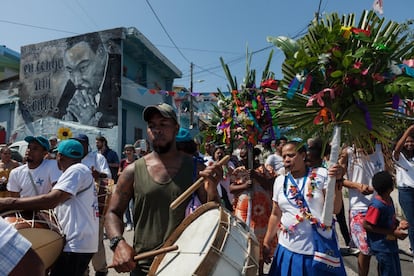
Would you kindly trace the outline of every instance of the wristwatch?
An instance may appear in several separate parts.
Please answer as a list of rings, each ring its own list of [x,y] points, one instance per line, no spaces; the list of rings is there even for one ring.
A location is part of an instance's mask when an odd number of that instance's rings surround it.
[[[110,241],[109,246],[112,251],[116,251],[115,250],[118,244],[121,240],[125,240],[123,236],[116,236],[110,239]]]

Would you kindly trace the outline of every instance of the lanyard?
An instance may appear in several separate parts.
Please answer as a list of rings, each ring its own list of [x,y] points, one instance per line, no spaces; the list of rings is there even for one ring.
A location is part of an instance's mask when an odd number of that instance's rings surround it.
[[[307,178],[309,174],[309,169],[307,169],[306,173],[303,179],[303,183],[301,188],[299,190],[299,188],[295,180],[291,174],[292,173],[288,173],[287,177],[285,177],[284,184],[284,193],[289,202],[292,204],[290,200],[288,199],[294,199],[295,201],[295,205],[299,207],[296,202],[297,199],[301,199],[302,202],[305,207],[308,207],[305,199],[303,195],[303,190],[306,184]],[[288,196],[287,183],[287,178],[289,178],[289,180],[292,184],[292,186],[296,188],[297,192],[296,194],[289,198]]]

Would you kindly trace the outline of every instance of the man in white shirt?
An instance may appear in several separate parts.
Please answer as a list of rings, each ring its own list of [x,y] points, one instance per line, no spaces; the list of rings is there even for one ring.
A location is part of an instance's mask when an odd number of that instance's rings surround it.
[[[280,173],[277,172],[284,166],[283,163],[283,159],[281,155],[281,151],[283,147],[286,143],[287,142],[287,138],[283,136],[282,136],[275,142],[274,147],[272,144],[272,148],[275,147],[275,149],[274,153],[269,155],[266,160],[265,162],[265,166],[268,171],[274,176]]]
[[[14,169],[10,172],[7,188],[12,197],[28,197],[48,193],[61,175],[61,172],[58,168],[56,160],[51,160],[45,159],[50,148],[49,147],[49,140],[42,136],[27,136],[24,140],[29,143],[26,152],[26,164],[25,164]]]
[[[105,248],[103,242],[104,235],[103,222],[103,207],[105,203],[106,191],[105,180],[112,178],[111,171],[109,167],[108,163],[105,157],[99,152],[90,150],[89,139],[86,134],[80,134],[72,139],[79,141],[83,145],[84,154],[81,162],[89,168],[93,177],[97,187],[100,217],[99,222],[99,237],[98,252],[93,256],[92,261],[93,266],[97,276],[100,275],[107,275],[108,270],[107,268]]]

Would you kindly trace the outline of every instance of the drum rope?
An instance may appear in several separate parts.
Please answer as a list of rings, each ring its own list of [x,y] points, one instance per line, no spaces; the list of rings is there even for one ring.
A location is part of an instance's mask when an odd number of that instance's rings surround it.
[[[251,257],[250,253],[251,247],[251,238],[252,234],[249,227],[241,220],[238,217],[232,216],[226,222],[221,220],[220,226],[225,232],[225,237],[224,242],[229,238],[231,239],[240,247],[247,257],[243,266],[237,263],[232,259],[231,260],[228,256],[221,253],[226,243],[222,243],[221,248],[219,249],[213,246],[211,247],[232,266],[240,271],[240,268],[242,268],[242,275],[245,275],[247,269],[254,267],[260,267],[257,261]],[[231,234],[229,224],[240,229],[247,231],[247,236],[249,241],[247,251],[245,248],[244,244],[243,244]],[[253,265],[246,265],[250,263],[249,261],[250,259]],[[232,218],[236,219],[233,221],[230,219]]]
[[[58,222],[56,215],[53,209],[47,210],[40,210],[37,212],[32,210],[31,218],[28,218],[22,214],[25,211],[21,210],[11,210],[0,214],[0,216],[5,217],[10,214],[14,214],[16,221],[10,224],[14,226],[20,224],[27,224],[32,228],[36,228],[36,224],[41,224],[46,225],[51,230],[57,230],[61,236],[64,236],[62,226]],[[40,213],[43,217],[39,215]]]
[[[64,236],[62,236],[60,237],[55,239],[51,241],[38,246],[35,248],[34,246],[33,249],[35,250],[42,249],[42,248],[54,243],[57,241],[59,241],[63,239],[64,241]]]
[[[243,271],[241,275],[245,275],[248,269],[254,267],[260,267],[257,261],[251,257],[250,252],[251,246],[251,242],[248,243],[247,251],[244,245],[237,239],[232,235],[228,228],[223,225],[224,224],[228,226],[229,223],[222,222],[221,226],[225,231],[226,238],[224,240],[230,239],[236,243],[240,247],[247,257],[243,265],[238,263],[232,259],[228,256],[222,253],[222,251],[226,243],[222,243],[222,248],[218,248],[214,246],[211,246],[211,249],[215,251],[218,255],[229,263],[233,267],[239,271]],[[165,254],[182,254],[195,255],[193,254],[202,255],[207,255],[209,250],[202,250],[201,252],[191,251],[183,251],[179,250],[177,251],[172,251]],[[248,239],[251,240],[251,233],[248,233]],[[241,229],[246,229],[240,225]],[[250,263],[249,260],[251,261],[251,265],[247,265]]]
[[[246,270],[252,267],[258,267],[258,263],[253,259],[251,258],[249,253],[247,251],[247,258],[244,264],[242,265],[238,263],[226,255],[221,253],[223,252],[219,250],[219,249],[213,246],[212,247],[220,257],[224,259],[233,267],[238,271],[242,271],[242,275],[244,275],[246,274]],[[245,264],[249,263],[246,261],[250,258],[253,262],[253,264],[249,266]]]

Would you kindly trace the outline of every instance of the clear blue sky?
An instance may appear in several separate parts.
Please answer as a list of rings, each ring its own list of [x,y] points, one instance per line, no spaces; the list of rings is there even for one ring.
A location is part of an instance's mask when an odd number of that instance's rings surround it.
[[[246,50],[257,53],[253,55],[251,67],[257,70],[259,79],[270,50],[265,37],[282,35],[295,37],[304,31],[318,9],[319,0],[36,0],[1,1],[0,43],[20,53],[20,46],[62,38],[85,33],[121,27],[135,27],[147,37],[161,52],[183,72],[183,78],[175,81],[176,85],[190,86],[190,62],[194,63],[193,79],[194,83],[194,91],[211,92],[219,88],[223,91],[227,91],[227,83],[218,58],[223,57],[240,84],[245,73],[246,61]],[[358,17],[364,9],[371,9],[374,0],[322,0],[320,9],[321,13],[355,13]],[[384,0],[384,18],[400,22],[414,18],[414,0]],[[275,52],[271,68],[279,79],[281,76],[280,67],[284,55],[274,46]]]

